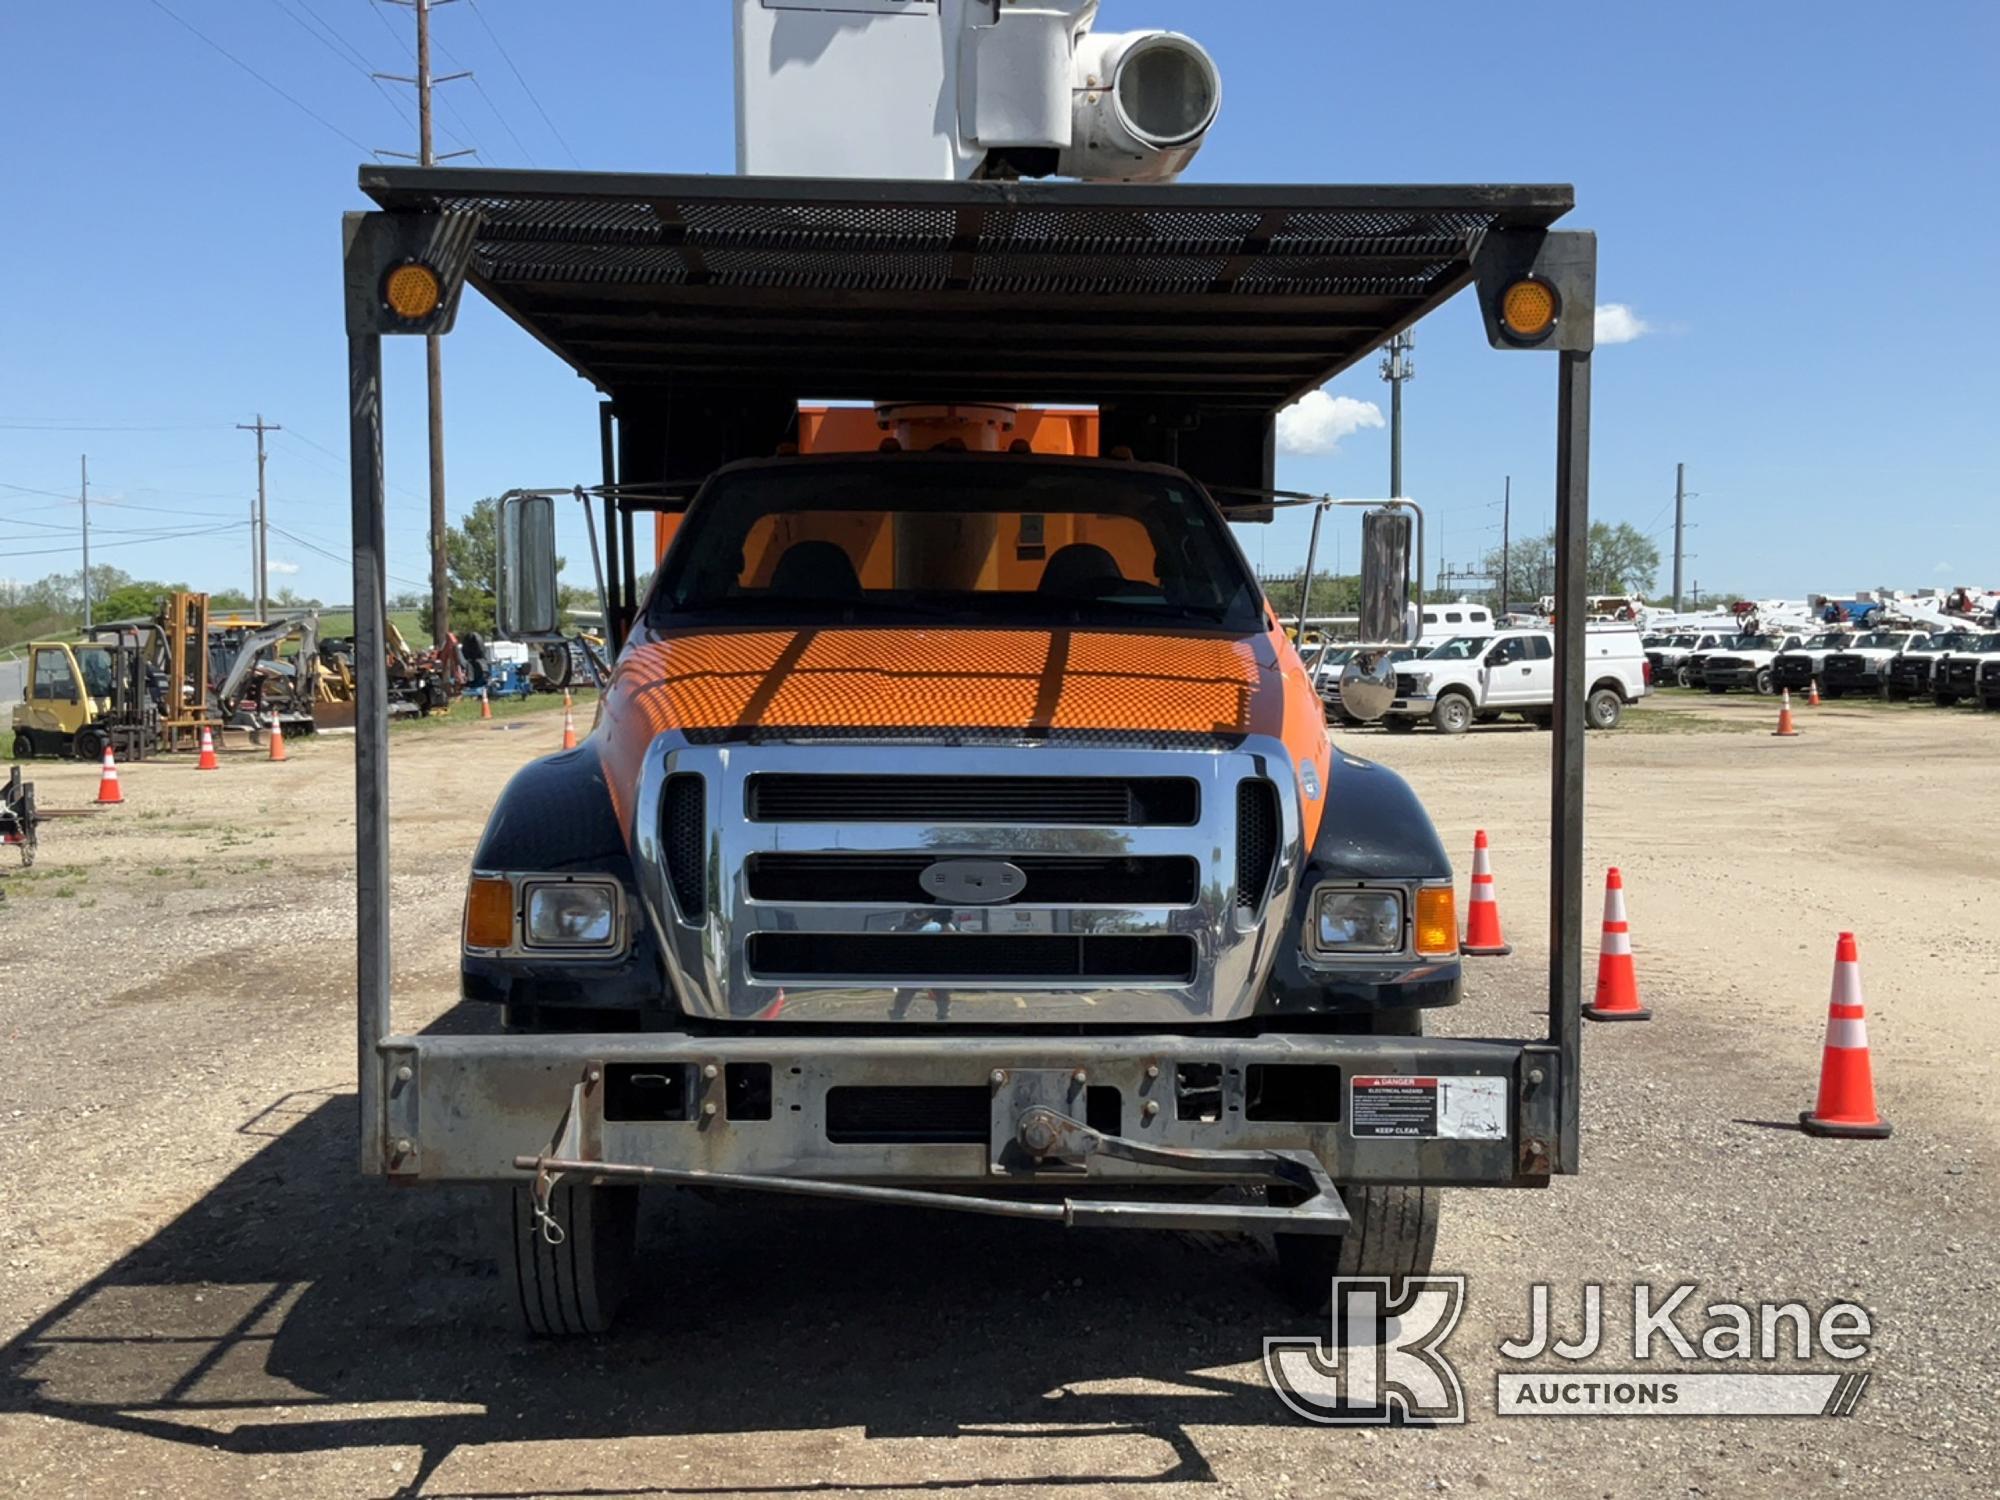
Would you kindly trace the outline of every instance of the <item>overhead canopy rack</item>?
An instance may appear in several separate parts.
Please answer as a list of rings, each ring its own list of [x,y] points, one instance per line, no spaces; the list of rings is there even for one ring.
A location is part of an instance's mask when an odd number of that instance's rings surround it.
[[[490,300],[614,401],[655,392],[739,390],[796,398],[1158,403],[1270,412],[1334,376],[1469,283],[1479,242],[1493,229],[1543,230],[1573,206],[1569,186],[1126,186],[1016,182],[935,183],[368,167],[360,185],[384,210],[476,215],[469,279]]]

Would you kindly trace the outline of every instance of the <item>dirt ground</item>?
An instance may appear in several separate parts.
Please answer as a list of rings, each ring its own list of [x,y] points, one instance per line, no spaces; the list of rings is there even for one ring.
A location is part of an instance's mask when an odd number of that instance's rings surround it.
[[[1769,700],[1660,699],[1590,745],[1588,861],[1624,869],[1649,1025],[1595,1028],[1585,1037],[1584,1172],[1543,1192],[1449,1194],[1436,1265],[1469,1276],[1468,1311],[1450,1343],[1471,1403],[1465,1427],[1373,1431],[1308,1427],[1273,1398],[1259,1363],[1264,1336],[1315,1331],[1277,1297],[1259,1246],[1210,1238],[1076,1233],[948,1216],[669,1195],[649,1209],[650,1289],[614,1340],[562,1347],[520,1340],[501,1312],[488,1199],[478,1191],[395,1191],[358,1175],[353,1084],[351,742],[295,742],[287,765],[241,750],[210,776],[177,759],[126,768],[123,809],[50,824],[34,871],[0,857],[0,1491],[33,1495],[552,1496],[950,1492],[1212,1495],[1991,1495],[2000,1489],[2000,1204],[1995,1058],[2000,1055],[2000,715],[1841,703],[1802,713],[1803,738],[1772,739]],[[1549,1281],[1564,1325],[1588,1279],[1625,1304],[1592,1368],[1629,1370],[1629,1286],[1700,1282],[1698,1299],[1861,1301],[1875,1320],[1866,1398],[1847,1419],[1497,1418],[1498,1343],[1524,1330],[1530,1283]],[[1490,830],[1512,957],[1476,967],[1467,1004],[1441,1029],[1488,1036],[1537,1030],[1545,959],[1548,736],[1499,725],[1459,739],[1362,731],[1342,740],[1413,778],[1462,866],[1476,826]],[[509,771],[557,744],[560,711],[395,736],[395,976],[401,1027],[473,1024],[454,1007],[461,884],[482,819]],[[1808,1141],[1790,1125],[1813,1097],[1835,932],[1859,933],[1887,1142]],[[45,806],[87,802],[96,769],[43,762],[32,771]]]

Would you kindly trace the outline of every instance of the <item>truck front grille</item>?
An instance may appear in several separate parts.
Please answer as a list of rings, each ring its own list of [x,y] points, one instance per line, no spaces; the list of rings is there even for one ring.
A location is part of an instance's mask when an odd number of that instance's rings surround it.
[[[862,934],[762,932],[749,937],[748,964],[753,973],[768,980],[806,980],[922,978],[928,980],[1093,979],[1182,984],[1193,980],[1196,955],[1194,940],[1186,936],[1002,935],[939,933],[901,934]]]
[[[939,904],[919,881],[926,868],[952,855],[945,850],[937,854],[759,853],[749,859],[745,878],[751,899],[772,902],[873,902],[914,906]],[[1192,857],[1176,856],[1108,858],[1002,854],[980,857],[1006,859],[1026,876],[1017,902],[1042,905],[1192,906],[1198,897],[1199,865]]]
[[[1858,655],[1848,654],[1832,654],[1827,657],[1823,671],[1825,677],[1829,679],[1858,677],[1864,675],[1866,668],[1866,660]]]
[[[1244,780],[1238,788],[1237,851],[1237,908],[1253,912],[1263,905],[1276,861],[1280,842],[1280,826],[1275,787],[1268,780]]]
[[[1970,689],[1976,679],[1979,663],[1972,661],[1952,661],[1945,665],[1945,680],[1951,687]]]
[[[968,777],[962,776],[759,774],[747,781],[747,816],[754,822],[813,823],[1000,823],[1117,826],[1191,826],[1199,820],[1199,786],[1192,778],[1063,777],[1059,776]]]
[[[698,773],[680,773],[669,777],[665,787],[662,838],[669,882],[684,920],[698,924],[706,918],[705,879],[705,781]]]

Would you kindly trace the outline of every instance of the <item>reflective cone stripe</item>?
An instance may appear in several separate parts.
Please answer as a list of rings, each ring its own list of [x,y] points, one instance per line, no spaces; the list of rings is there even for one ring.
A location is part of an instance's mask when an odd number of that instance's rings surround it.
[[[1608,870],[1599,968],[1594,1001],[1581,1009],[1585,1018],[1602,1021],[1636,1021],[1650,1019],[1652,1013],[1640,1004],[1620,869]]]
[[[1795,737],[1798,733],[1794,724],[1792,707],[1788,688],[1783,691],[1778,727],[1774,732],[1775,737]]]
[[[1890,1135],[1890,1125],[1880,1117],[1876,1106],[1856,943],[1853,933],[1839,934],[1823,1049],[1822,1073],[1815,1109],[1800,1116],[1802,1129],[1812,1135],[1879,1139]]]
[[[565,705],[562,748],[566,750],[577,748],[578,740],[569,692],[565,691]]]
[[[1809,679],[1809,688],[1808,707],[1821,707],[1821,699],[1817,684],[1817,677]]]
[[[219,764],[210,727],[204,726],[202,730],[199,755],[196,770],[201,771],[211,771],[219,769]]]
[[[1475,834],[1470,897],[1467,913],[1466,933],[1461,948],[1462,953],[1473,956],[1507,956],[1512,948],[1504,941],[1497,903],[1487,833],[1479,829]]]
[[[102,759],[100,784],[95,802],[99,805],[114,805],[123,803],[122,790],[112,748],[107,743]]]

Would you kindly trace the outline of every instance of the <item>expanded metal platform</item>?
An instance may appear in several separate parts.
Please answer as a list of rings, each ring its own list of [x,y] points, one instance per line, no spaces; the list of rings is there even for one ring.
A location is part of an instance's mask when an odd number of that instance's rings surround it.
[[[879,400],[893,386],[937,398],[1089,402],[1166,398],[1271,410],[1324,382],[1467,285],[1481,238],[1494,229],[1543,230],[1574,206],[1569,186],[1338,187],[874,182],[365,167],[360,186],[386,210],[476,214],[470,278],[483,294],[607,394],[681,385],[791,390],[834,399]]]

